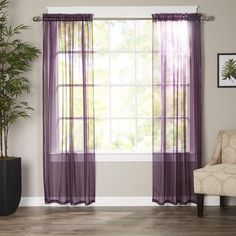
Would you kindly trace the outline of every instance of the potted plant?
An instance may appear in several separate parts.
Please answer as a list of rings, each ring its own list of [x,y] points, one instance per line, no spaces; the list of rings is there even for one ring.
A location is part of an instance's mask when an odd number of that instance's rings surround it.
[[[14,213],[19,204],[21,196],[21,158],[13,157],[9,156],[8,151],[8,135],[10,127],[18,118],[25,118],[29,117],[29,111],[33,109],[24,101],[20,101],[20,96],[26,93],[30,92],[31,85],[29,80],[25,77],[25,73],[29,71],[32,60],[38,57],[39,51],[37,48],[31,46],[27,43],[16,37],[21,33],[21,31],[30,28],[22,24],[15,27],[9,25],[7,21],[7,9],[9,1],[7,0],[0,0],[0,215],[8,215]]]

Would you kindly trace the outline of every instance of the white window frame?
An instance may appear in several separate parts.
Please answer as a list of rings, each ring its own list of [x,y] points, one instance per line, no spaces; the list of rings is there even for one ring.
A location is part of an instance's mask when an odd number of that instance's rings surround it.
[[[68,7],[47,7],[47,12],[51,14],[65,13],[72,14],[77,14],[75,13],[81,14],[92,13],[96,19],[103,18],[115,18],[119,19],[140,18],[151,18],[152,14],[157,13],[197,13],[199,6],[196,5],[192,6],[90,6]],[[152,153],[116,153],[118,154],[110,153],[104,154],[96,154],[96,161],[101,162],[152,162]]]
[[[195,5],[193,6],[90,6],[68,7],[47,7],[48,13],[66,13],[71,14],[82,13],[86,14],[87,13],[93,13],[95,18],[142,18],[144,17],[151,18],[152,14],[157,13],[197,13],[199,6]]]

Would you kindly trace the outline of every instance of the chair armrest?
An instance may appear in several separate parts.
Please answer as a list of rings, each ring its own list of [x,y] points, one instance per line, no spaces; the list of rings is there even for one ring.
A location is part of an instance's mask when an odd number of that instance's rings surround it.
[[[216,146],[216,148],[211,159],[207,164],[206,166],[210,166],[218,164],[221,164],[222,162],[221,153],[222,155],[222,138],[224,131],[220,131],[218,134]]]

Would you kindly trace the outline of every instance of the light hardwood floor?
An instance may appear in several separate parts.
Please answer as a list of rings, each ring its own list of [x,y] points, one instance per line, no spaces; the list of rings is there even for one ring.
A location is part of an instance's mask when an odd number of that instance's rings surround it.
[[[81,207],[20,207],[14,215],[4,217],[0,217],[0,236],[8,236],[55,235],[83,235],[116,236],[120,235],[124,236],[144,236],[148,235],[163,236],[236,236],[236,207],[228,207],[224,209],[217,207],[205,207],[204,212],[204,217],[199,219],[196,215],[196,207],[105,207],[89,207],[87,208]]]

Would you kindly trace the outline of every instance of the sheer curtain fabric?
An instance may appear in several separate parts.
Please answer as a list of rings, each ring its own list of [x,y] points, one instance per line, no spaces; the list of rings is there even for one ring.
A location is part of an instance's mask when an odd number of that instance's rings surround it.
[[[94,128],[93,87],[93,55],[92,14],[44,14],[43,17],[43,131],[44,179],[45,201],[47,203],[56,202],[60,204],[77,204],[82,203],[89,204],[95,201],[95,175]]]
[[[159,204],[171,203],[174,204],[186,204],[191,202],[196,203],[196,198],[193,191],[193,170],[200,166],[201,152],[201,99],[200,95],[201,79],[201,53],[200,14],[154,14],[153,17],[153,201]]]

